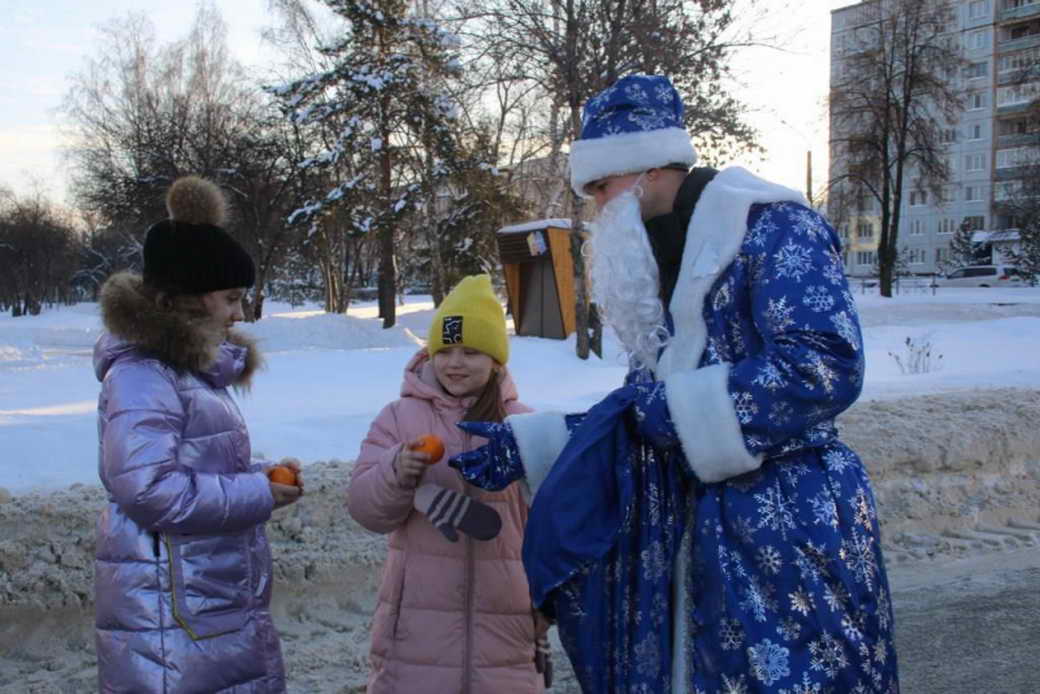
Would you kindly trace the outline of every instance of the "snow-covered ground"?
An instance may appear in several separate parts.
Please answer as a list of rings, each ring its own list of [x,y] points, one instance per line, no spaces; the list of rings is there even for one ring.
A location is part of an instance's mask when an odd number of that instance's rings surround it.
[[[306,461],[354,458],[373,416],[398,393],[403,365],[422,343],[433,309],[430,297],[412,296],[398,310],[398,328],[382,331],[373,302],[356,305],[347,316],[329,315],[313,308],[267,303],[267,318],[243,328],[259,338],[268,366],[255,380],[253,392],[238,398],[250,429],[254,452],[273,458],[291,455]],[[1002,289],[948,289],[916,291],[887,300],[854,286],[865,334],[867,369],[864,399],[884,399],[965,389],[1008,387],[1040,388],[1040,288]],[[0,316],[0,464],[6,488],[12,492],[53,489],[75,483],[97,483],[95,404],[98,388],[89,356],[100,327],[96,304],[49,309],[37,317]],[[565,341],[513,337],[509,366],[524,401],[538,409],[576,410],[585,409],[619,384],[625,371],[615,342],[608,335],[605,359],[577,360],[572,339]],[[890,352],[908,361],[907,337],[916,345],[931,342],[931,372],[904,375]]]

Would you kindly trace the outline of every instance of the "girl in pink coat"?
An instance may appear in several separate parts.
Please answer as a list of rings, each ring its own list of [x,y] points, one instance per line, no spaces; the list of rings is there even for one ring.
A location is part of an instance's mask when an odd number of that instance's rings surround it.
[[[461,420],[500,421],[507,415],[530,411],[517,400],[516,388],[507,371],[508,347],[504,316],[487,275],[465,277],[444,300],[432,320],[427,348],[414,356],[405,368],[401,396],[380,411],[362,445],[347,492],[348,511],[361,525],[377,533],[390,533],[389,547],[372,628],[368,694],[522,694],[542,692],[545,678],[544,622],[533,611],[521,558],[523,532],[528,508],[516,483],[499,492],[485,492],[464,482],[446,462],[452,456],[485,444],[485,440],[462,431],[455,425]],[[434,434],[444,442],[445,455],[437,461],[409,448],[424,434]]]

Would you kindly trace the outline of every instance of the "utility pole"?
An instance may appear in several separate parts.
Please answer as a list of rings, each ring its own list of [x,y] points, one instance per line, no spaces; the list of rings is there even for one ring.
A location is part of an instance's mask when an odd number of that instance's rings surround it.
[[[812,207],[815,207],[815,203],[813,199],[812,184],[812,151],[808,149],[807,154],[806,195],[807,199]]]

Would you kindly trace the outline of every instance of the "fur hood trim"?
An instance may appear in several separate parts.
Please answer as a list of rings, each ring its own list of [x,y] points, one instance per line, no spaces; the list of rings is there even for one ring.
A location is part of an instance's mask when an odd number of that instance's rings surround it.
[[[140,276],[129,272],[113,274],[102,286],[99,303],[103,324],[112,335],[140,350],[149,353],[178,370],[200,372],[205,372],[213,368],[219,357],[221,344],[226,340],[223,333],[179,312],[164,311],[158,308],[143,291],[143,281]],[[227,335],[226,342],[245,350],[244,367],[232,383],[237,389],[248,389],[253,375],[262,365],[262,358],[253,338],[232,329]]]

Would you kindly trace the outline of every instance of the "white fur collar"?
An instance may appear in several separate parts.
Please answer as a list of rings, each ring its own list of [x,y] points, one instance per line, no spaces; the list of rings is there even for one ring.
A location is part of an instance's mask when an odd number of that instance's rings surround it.
[[[741,247],[747,228],[747,218],[752,204],[788,201],[808,205],[804,196],[795,190],[765,181],[741,167],[729,167],[719,172],[703,190],[690,219],[679,275],[669,308],[674,324],[674,336],[662,354],[655,371],[658,381],[678,371],[698,368],[706,342],[706,325],[703,319],[703,302],[717,279],[731,264]]]

